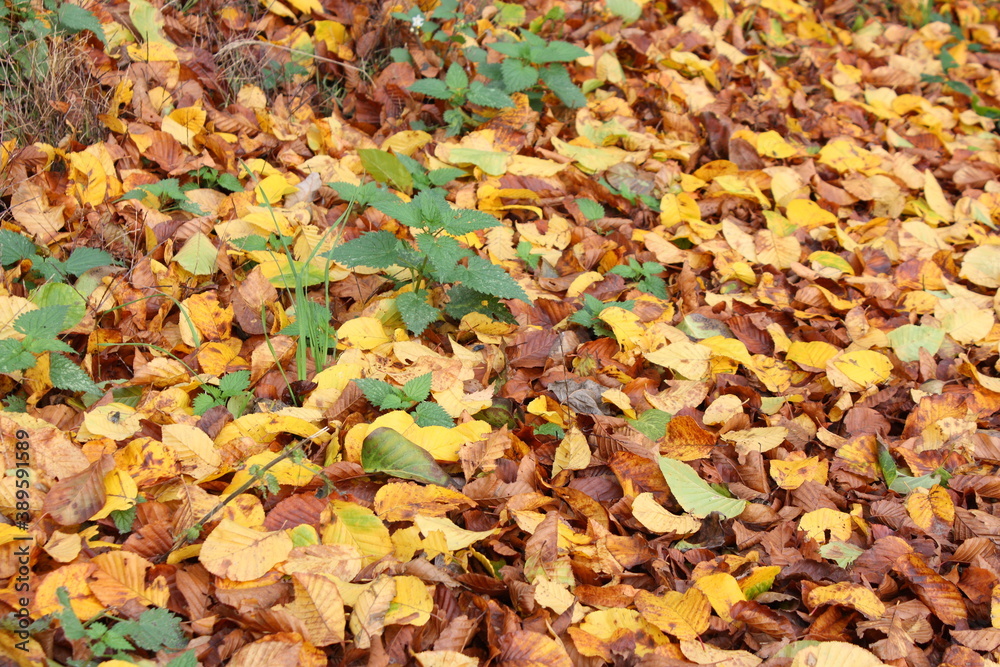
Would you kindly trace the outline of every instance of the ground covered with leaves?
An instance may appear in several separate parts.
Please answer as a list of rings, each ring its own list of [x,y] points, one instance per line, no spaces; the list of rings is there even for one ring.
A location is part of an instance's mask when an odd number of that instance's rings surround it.
[[[1000,9],[989,3],[883,3],[717,0],[395,4],[329,0],[251,2],[117,0],[76,4],[9,1],[0,6],[4,133],[0,150],[0,453],[0,662],[4,665],[467,665],[986,666],[1000,659],[1000,361],[1000,136]]]

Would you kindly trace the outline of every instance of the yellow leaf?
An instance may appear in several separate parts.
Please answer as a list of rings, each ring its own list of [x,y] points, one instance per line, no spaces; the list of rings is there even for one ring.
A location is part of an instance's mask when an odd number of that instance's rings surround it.
[[[642,163],[648,151],[634,153],[615,147],[597,147],[593,148],[574,145],[563,141],[557,138],[552,138],[552,144],[560,154],[572,158],[582,170],[588,173],[602,172],[617,164],[624,162]]]
[[[402,625],[423,626],[429,621],[434,607],[434,603],[427,585],[416,576],[395,576],[396,591],[385,617],[385,625]]]
[[[459,652],[448,650],[431,650],[412,654],[420,667],[477,667],[480,663],[478,658],[467,656]]]
[[[929,531],[936,520],[949,528],[955,519],[955,506],[948,492],[939,485],[934,485],[930,489],[918,488],[913,490],[906,498],[905,505],[910,517],[918,527],[925,531]]]
[[[291,603],[277,606],[274,610],[285,610],[305,626],[305,638],[315,646],[327,646],[345,641],[346,618],[343,601],[337,585],[332,579],[322,574],[297,572],[291,576],[294,587],[294,599]]]
[[[643,618],[664,632],[683,640],[693,640],[708,629],[712,607],[709,600],[697,586],[688,589],[684,594],[674,591],[667,591],[661,597],[644,590],[638,591],[635,600],[636,609],[642,614]]]
[[[207,118],[207,112],[202,108],[196,106],[176,109],[164,118],[160,128],[192,151],[196,149],[194,140],[205,128],[205,122]]]
[[[592,285],[597,282],[602,281],[604,277],[598,272],[593,271],[583,273],[577,276],[566,290],[566,298],[574,298],[578,297]]]
[[[825,369],[829,360],[837,354],[839,350],[831,344],[821,341],[812,341],[808,342],[794,341],[790,346],[786,354],[786,359],[799,365],[808,370],[821,371]]]
[[[814,481],[822,485],[826,485],[829,465],[827,461],[822,461],[817,457],[812,457],[802,460],[770,460],[770,474],[780,488],[788,490],[794,490],[800,487],[807,481]]]
[[[89,204],[95,207],[104,202],[108,195],[109,186],[108,179],[108,174],[98,158],[89,152],[83,151],[69,154],[70,176],[75,185],[74,191],[82,204]]]
[[[321,538],[324,545],[332,545],[341,544],[355,547],[362,554],[366,565],[371,563],[392,552],[393,548],[388,529],[382,521],[372,510],[352,502],[332,500],[321,514],[322,529]]]
[[[130,438],[141,429],[141,417],[134,408],[122,403],[115,402],[92,409],[84,415],[84,426],[86,430],[86,437],[90,438],[98,436],[120,441]]]
[[[675,515],[664,508],[655,500],[652,493],[644,492],[635,497],[632,503],[632,515],[644,528],[658,534],[668,533],[680,536],[685,536],[693,534],[701,528],[701,521],[690,514]]]
[[[773,266],[780,269],[789,269],[793,263],[798,262],[801,256],[801,247],[795,236],[786,236],[782,237],[769,230],[761,230],[756,234],[755,245],[758,263]]]
[[[808,229],[830,225],[834,225],[838,219],[836,215],[824,209],[814,202],[808,199],[793,199],[788,205],[786,211],[788,219],[800,227]]]
[[[722,434],[722,438],[734,443],[737,452],[741,457],[752,451],[762,453],[772,450],[780,445],[788,434],[788,429],[784,427],[759,427],[749,429],[729,432]]]
[[[191,424],[167,424],[162,427],[162,438],[163,444],[174,456],[182,473],[191,477],[197,482],[218,471],[219,467],[222,463],[222,457],[211,438],[202,430]]]
[[[660,204],[661,208],[660,219],[661,224],[668,227],[684,222],[701,221],[701,213],[697,202],[690,194],[684,193],[675,194],[669,193],[662,196]]]
[[[817,645],[809,646],[796,652],[790,667],[885,667],[885,664],[870,652],[858,646],[844,642],[826,641]]]
[[[766,131],[758,136],[756,149],[760,156],[781,159],[785,159],[799,155],[799,150],[791,145],[776,131]]]
[[[852,608],[860,612],[868,618],[873,619],[881,617],[885,612],[885,606],[872,590],[861,585],[848,582],[839,582],[833,585],[816,587],[809,591],[804,601],[810,607],[816,607],[826,604],[830,604]]]
[[[284,561],[294,546],[291,540],[284,531],[264,532],[244,527],[228,519],[223,519],[215,529],[209,534],[201,548],[199,559],[208,571],[218,576],[237,581],[250,581],[262,577],[276,565]]]
[[[389,522],[410,521],[418,514],[437,517],[444,516],[449,512],[463,507],[470,508],[475,506],[475,502],[463,494],[455,490],[434,485],[423,485],[410,482],[392,482],[384,485],[377,491],[374,500],[374,511],[382,519]]]
[[[845,352],[832,357],[827,364],[827,373],[831,383],[848,391],[859,391],[888,380],[892,372],[892,362],[883,354],[869,350],[858,350],[851,352]]]
[[[370,424],[359,424],[349,431],[344,441],[345,458],[350,461],[359,462],[361,449],[364,439],[377,428],[384,427],[392,429],[412,442],[425,449],[438,461],[455,462],[459,460],[459,450],[463,445],[484,439],[492,428],[487,422],[476,420],[468,421],[451,428],[440,426],[417,427],[412,415],[402,411],[394,411],[380,416]]]
[[[344,349],[355,347],[364,351],[371,350],[378,346],[392,341],[391,337],[387,334],[382,324],[378,319],[371,317],[358,317],[350,320],[338,329],[338,348]]]
[[[44,245],[53,240],[63,227],[65,222],[64,213],[65,205],[51,206],[49,203],[48,194],[43,186],[32,179],[20,183],[12,194],[10,212],[13,218],[22,225],[27,232],[39,243]]]
[[[268,469],[267,474],[272,476],[275,481],[282,485],[298,487],[308,485],[322,470],[319,466],[306,459],[297,462],[287,457],[274,464]],[[264,467],[270,464],[283,455],[281,453],[266,451],[246,459],[244,468],[235,473],[228,487],[223,493],[225,495],[233,492],[252,479],[253,475],[249,471],[251,467],[256,466]]]
[[[991,605],[990,609],[991,613],[991,625],[995,628],[1000,628],[1000,584],[995,584],[991,593]]]
[[[717,614],[726,622],[732,623],[733,619],[730,613],[731,606],[737,602],[747,600],[738,582],[731,574],[722,572],[706,575],[696,580],[694,586],[703,593]]]
[[[366,649],[370,647],[372,639],[381,635],[385,626],[385,617],[396,594],[396,583],[395,578],[383,574],[367,585],[353,604],[354,608],[350,618],[349,625],[351,631],[354,636],[354,642],[358,648]]]
[[[685,341],[669,344],[664,347],[654,351],[645,353],[645,358],[651,362],[669,369],[689,380],[702,380],[707,374],[712,351],[707,347]]]
[[[557,475],[564,470],[582,470],[590,465],[590,446],[587,442],[587,438],[582,431],[574,426],[568,431],[556,449],[556,454],[552,464],[552,474]]]
[[[166,607],[169,596],[169,590],[162,574],[147,584],[147,574],[154,565],[134,552],[117,551],[100,554],[92,558],[99,568],[93,574],[94,580],[91,584],[91,589],[102,602],[110,607],[120,608],[129,603],[141,605],[147,607],[152,605]]]
[[[628,310],[615,306],[610,306],[603,309],[598,316],[600,320],[606,323],[613,331],[615,338],[626,352],[630,353],[635,348],[636,342],[643,332],[638,316]]]
[[[954,222],[954,206],[946,198],[940,184],[929,169],[924,171],[924,193],[928,204],[933,212],[939,216],[946,222]]]
[[[846,541],[850,538],[852,530],[852,520],[850,515],[830,508],[821,508],[804,514],[800,519],[799,528],[805,532],[807,538],[814,539],[821,544],[827,542],[826,533],[829,530],[831,541]]]
[[[272,206],[279,206],[284,196],[297,192],[297,190],[280,172],[269,176],[260,181],[254,190],[257,203]]]
[[[318,0],[284,0],[297,10],[302,15],[308,15],[313,13],[322,14],[324,10],[322,6]]]
[[[104,483],[106,495],[106,501],[104,507],[89,518],[94,521],[105,518],[113,511],[125,511],[135,506],[138,493],[137,485],[130,475],[120,470],[114,470],[105,476]]]
[[[495,534],[496,530],[472,531],[461,528],[448,519],[418,515],[413,520],[425,537],[434,532],[441,532],[445,537],[448,549],[455,551],[466,548]]]

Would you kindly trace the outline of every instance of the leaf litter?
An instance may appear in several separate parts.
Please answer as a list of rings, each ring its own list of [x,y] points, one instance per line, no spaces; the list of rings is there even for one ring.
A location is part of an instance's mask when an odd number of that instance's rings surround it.
[[[152,608],[182,617],[185,650],[132,649],[147,664],[464,664],[991,665],[1000,657],[1000,554],[997,550],[1000,387],[1000,181],[998,8],[974,3],[873,5],[852,2],[552,3],[446,9],[299,0],[256,5],[130,1],[91,6],[104,34],[80,41],[112,94],[103,143],[3,141],[0,322],[3,456],[0,539],[0,643],[17,665],[109,657],[75,630],[106,612],[131,624]],[[502,54],[507,94],[474,79],[433,29]],[[30,592],[17,588],[18,547],[30,544]],[[20,638],[9,623],[24,597],[35,626]],[[76,279],[71,290],[42,290],[38,276]],[[15,440],[30,442],[30,473],[20,472]],[[392,48],[406,55],[373,67],[378,52]]]

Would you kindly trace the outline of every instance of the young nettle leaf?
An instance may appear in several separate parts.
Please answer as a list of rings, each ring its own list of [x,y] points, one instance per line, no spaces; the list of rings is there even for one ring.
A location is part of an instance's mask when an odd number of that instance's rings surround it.
[[[399,407],[402,400],[399,389],[384,381],[371,378],[354,379],[355,384],[360,388],[369,402],[376,407],[380,409],[395,409]],[[392,408],[388,407],[391,403],[394,407]]]
[[[14,321],[14,329],[19,332],[34,339],[54,338],[62,331],[70,307],[63,305],[55,305],[24,312]]]
[[[470,250],[460,245],[454,237],[448,236],[434,236],[428,233],[419,233],[415,238],[419,250],[426,255],[430,263],[433,277],[441,282],[456,282],[461,268],[458,263],[472,255]]]
[[[57,598],[62,606],[62,611],[56,614],[60,621],[66,637],[72,641],[83,639],[87,636],[86,630],[70,604],[69,591],[65,586],[60,586],[57,590]]]
[[[21,234],[5,229],[0,228],[0,265],[6,267],[25,259],[35,258],[37,252],[37,247],[26,237]]]
[[[507,58],[501,64],[501,70],[505,89],[507,93],[522,91],[532,87],[538,82],[539,76],[538,70],[528,63],[515,58]]]
[[[359,186],[353,184],[341,182],[333,182],[328,185],[335,190],[343,201],[352,202],[361,209],[363,209],[382,201],[398,201],[399,199],[396,195],[383,188],[376,182],[369,182]]]
[[[501,302],[499,298],[473,289],[465,285],[459,284],[448,290],[449,301],[445,308],[446,313],[455,319],[459,319],[472,312],[482,313],[500,321],[513,324],[516,322],[507,306]]]
[[[433,426],[442,426],[447,428],[451,428],[455,426],[455,422],[445,410],[443,407],[436,403],[425,401],[418,404],[414,410],[414,418],[417,425],[422,427]]]
[[[142,613],[137,621],[128,620],[119,622],[115,627],[118,632],[131,638],[138,647],[150,651],[177,649],[183,648],[187,643],[180,626],[181,618],[163,608],[152,608]]]
[[[551,91],[569,108],[578,108],[586,106],[587,101],[581,90],[572,80],[565,66],[556,64],[543,67],[539,72],[540,78]]]
[[[365,266],[377,269],[385,269],[396,264],[402,243],[389,231],[376,231],[366,233],[326,253],[322,256],[349,268]]]
[[[446,82],[438,79],[425,78],[416,81],[407,88],[412,92],[414,92],[437,99],[446,100],[452,99],[453,95]]]
[[[634,301],[605,303],[589,294],[584,294],[584,307],[569,317],[569,321],[591,329],[599,336],[613,337],[613,332],[603,322],[599,317],[602,311],[607,308],[616,307],[631,311],[634,306]]]
[[[518,299],[526,303],[530,303],[527,293],[502,267],[476,255],[468,258],[468,265],[465,271],[459,273],[458,281],[471,288],[485,294],[505,299]]]
[[[430,324],[440,319],[440,311],[427,301],[428,293],[424,290],[416,290],[418,291],[400,293],[396,298],[396,305],[408,329],[417,335],[421,334]]]
[[[22,342],[14,339],[0,339],[0,373],[7,374],[22,370],[26,370],[34,367],[36,360],[35,356],[26,349]]]
[[[50,356],[50,364],[49,375],[53,386],[60,389],[87,393],[100,394],[101,390],[91,379],[81,367],[67,357],[57,354]]]
[[[219,385],[219,390],[222,397],[227,398],[232,397],[247,390],[250,385],[250,371],[246,370],[241,370],[226,375],[220,378]]]
[[[501,90],[490,87],[480,81],[472,81],[467,97],[469,102],[473,104],[488,108],[495,109],[511,108],[515,106],[513,100]]]
[[[427,373],[410,380],[403,387],[403,394],[409,399],[414,402],[418,402],[426,400],[430,394],[432,379],[431,373]]]

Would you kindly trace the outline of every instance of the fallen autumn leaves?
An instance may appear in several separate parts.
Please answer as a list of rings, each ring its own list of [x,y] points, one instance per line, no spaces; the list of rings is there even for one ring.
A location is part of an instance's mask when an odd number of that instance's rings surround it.
[[[132,1],[91,5],[105,35],[78,40],[111,96],[104,142],[25,143],[5,136],[0,151],[4,219],[0,303],[0,427],[6,472],[0,482],[0,644],[9,664],[139,664],[700,665],[993,665],[1000,655],[999,434],[1000,143],[997,7],[971,3],[885,8],[845,2],[552,3],[443,8],[297,0],[258,6]],[[184,619],[182,644],[136,640],[148,609],[168,609]],[[108,627],[137,632],[128,647],[102,644]],[[393,46],[396,63],[371,66]],[[21,609],[36,623],[18,635]],[[524,50],[540,34],[549,45]]]

